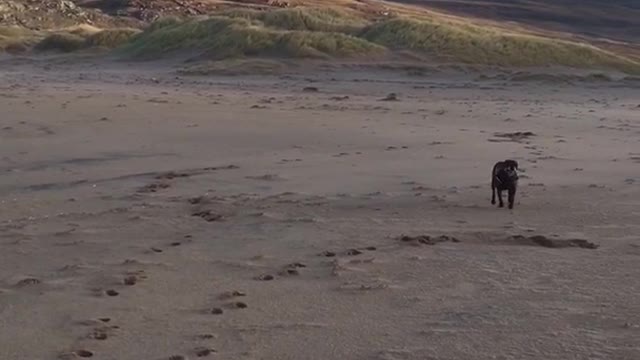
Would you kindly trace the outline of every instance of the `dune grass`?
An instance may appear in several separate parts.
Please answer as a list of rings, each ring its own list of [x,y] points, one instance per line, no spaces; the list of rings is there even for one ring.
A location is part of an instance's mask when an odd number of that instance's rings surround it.
[[[120,28],[118,29],[106,29],[93,34],[87,37],[84,46],[90,48],[101,48],[114,49],[130,42],[133,37],[141,33],[141,30],[129,28]]]
[[[421,20],[406,18],[397,18],[371,25],[364,29],[360,35],[363,39],[395,49],[407,49],[427,54],[439,58],[456,62],[494,65],[517,66],[532,66],[559,65],[573,67],[606,67],[629,71],[640,71],[640,63],[588,45],[528,35],[509,33],[501,30],[451,22],[438,21],[433,19]]]
[[[48,51],[73,52],[84,48],[85,40],[82,36],[71,33],[55,33],[46,37],[41,41],[36,44],[35,50],[44,52]]]
[[[358,14],[332,8],[294,8],[292,9],[281,9],[270,11],[260,11],[245,9],[236,9],[223,12],[222,15],[233,18],[243,18],[255,21],[259,21],[266,27],[283,30],[325,32],[335,32],[347,34],[352,34],[357,32],[370,23]]]
[[[38,32],[16,26],[0,26],[0,51],[15,52],[23,52],[25,51],[36,43],[41,36]]]
[[[361,56],[384,51],[383,47],[344,33],[300,30],[286,30],[269,27],[260,21],[242,17],[215,16],[204,20],[194,20],[166,23],[151,28],[138,36],[124,48],[124,53],[135,58],[153,58],[182,51],[187,51],[195,55],[211,59],[218,59],[247,56],[306,57],[328,57]]]
[[[81,50],[102,48],[105,49],[114,49],[131,41],[132,38],[141,32],[140,30],[127,28],[106,29],[104,30],[90,26],[76,26],[78,27],[67,28],[51,33],[43,38],[35,44],[34,50],[42,52],[72,52]]]

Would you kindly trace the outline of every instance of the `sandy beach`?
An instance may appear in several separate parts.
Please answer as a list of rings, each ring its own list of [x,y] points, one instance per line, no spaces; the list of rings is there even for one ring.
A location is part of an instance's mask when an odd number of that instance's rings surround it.
[[[76,359],[121,360],[237,359],[272,360],[347,360],[568,359],[640,360],[640,83],[635,79],[543,76],[514,76],[456,72],[446,69],[418,75],[395,70],[345,67],[318,71],[299,70],[289,75],[185,76],[166,65],[87,60],[80,62],[58,58],[2,59],[0,76],[0,360]],[[520,162],[520,182],[514,210],[490,205],[490,174],[494,162],[510,158]]]

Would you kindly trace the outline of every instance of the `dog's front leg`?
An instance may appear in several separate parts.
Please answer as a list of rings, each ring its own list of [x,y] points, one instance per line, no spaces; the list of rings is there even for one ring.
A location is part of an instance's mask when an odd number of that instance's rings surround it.
[[[503,199],[502,195],[502,191],[504,190],[498,189],[497,191],[499,203],[499,207],[504,207]]]
[[[495,186],[492,186],[492,193],[491,204],[494,205],[495,205],[496,201],[495,197],[496,195],[496,191]]]
[[[508,191],[508,207],[509,209],[513,209],[515,196],[516,190],[515,188],[510,188]]]

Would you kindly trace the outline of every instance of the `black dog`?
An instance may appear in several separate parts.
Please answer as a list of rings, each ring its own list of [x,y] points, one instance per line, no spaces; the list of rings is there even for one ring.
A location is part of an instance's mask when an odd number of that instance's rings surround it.
[[[491,203],[494,204],[496,203],[495,199],[496,191],[497,190],[499,202],[499,207],[504,207],[502,195],[502,191],[507,190],[508,194],[509,209],[513,208],[515,196],[517,188],[518,177],[517,173],[518,165],[517,161],[513,160],[504,160],[506,161],[497,162],[493,167],[491,184],[492,190],[492,198]]]

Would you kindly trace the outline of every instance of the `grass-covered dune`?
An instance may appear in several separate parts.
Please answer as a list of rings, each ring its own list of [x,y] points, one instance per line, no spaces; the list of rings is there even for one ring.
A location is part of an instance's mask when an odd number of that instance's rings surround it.
[[[243,11],[234,11],[205,19],[182,21],[171,19],[155,24],[123,48],[124,53],[135,58],[155,58],[165,55],[183,51],[203,57],[216,59],[247,56],[304,57],[349,57],[364,56],[376,53],[383,53],[386,49],[382,46],[358,37],[349,32],[357,29],[345,27],[328,17],[323,21],[310,15],[321,11],[280,10],[266,16],[257,12]],[[319,28],[330,29],[325,32]]]
[[[111,29],[101,29],[87,25],[82,25],[67,28],[47,31],[37,31],[16,27],[0,27],[0,50],[11,52],[24,52],[32,49],[39,52],[46,52],[50,51],[61,52],[72,52],[87,49],[94,49],[98,48],[113,49],[128,43],[133,37],[141,32],[141,30],[129,28]]]
[[[41,37],[37,32],[15,26],[0,26],[0,52],[4,51],[9,52],[21,52],[25,51],[36,43]]]
[[[369,20],[355,12],[309,8],[297,8],[268,11],[234,10],[223,12],[214,17],[186,20],[170,19],[160,20],[123,47],[123,54],[140,59],[150,59],[185,52],[202,58],[215,59],[254,56],[297,57],[360,57],[365,58],[401,50],[408,50],[438,61],[473,64],[512,66],[542,66],[555,65],[585,68],[610,68],[632,73],[640,73],[640,63],[616,54],[585,44],[511,32],[501,29],[431,16],[416,17],[402,16],[377,20]]]
[[[351,8],[327,8],[300,7],[263,11],[243,9],[233,9],[221,11],[212,16],[186,19],[170,18],[161,19],[151,24],[143,31],[132,29],[117,29],[90,31],[59,31],[29,36],[0,28],[0,50],[14,39],[14,43],[35,44],[35,50],[51,50],[72,51],[96,47],[117,48],[117,53],[125,58],[145,60],[173,56],[184,56],[197,59],[212,60],[252,57],[285,58],[370,58],[408,51],[434,62],[529,67],[557,65],[581,68],[613,69],[636,74],[640,73],[640,62],[587,44],[531,35],[486,25],[478,25],[459,18],[447,17],[432,13],[417,14],[413,13],[373,17]]]

